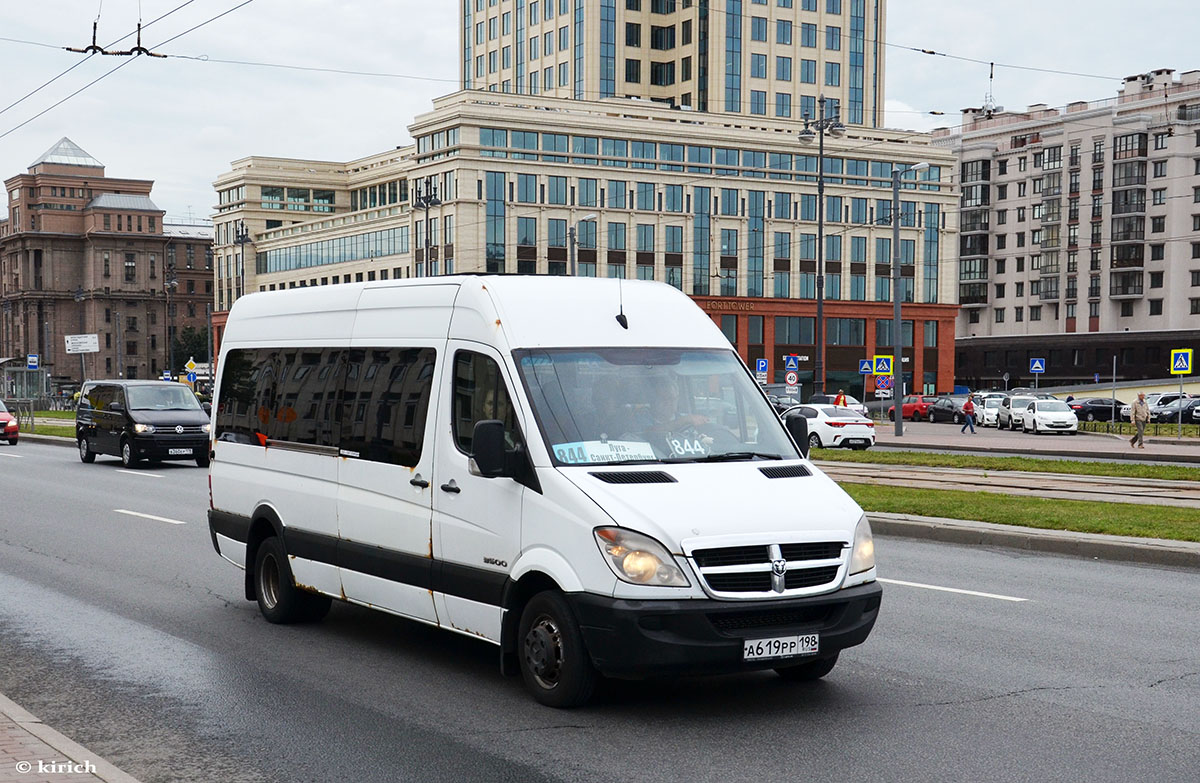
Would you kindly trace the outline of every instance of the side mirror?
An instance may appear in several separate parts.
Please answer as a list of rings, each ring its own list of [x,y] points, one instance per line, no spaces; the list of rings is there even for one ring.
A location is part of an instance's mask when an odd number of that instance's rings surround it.
[[[115,402],[110,404],[109,411],[115,413],[124,411],[124,407],[120,402]]]
[[[202,402],[201,406],[205,413],[211,416],[212,408],[211,403],[207,402]]]
[[[505,456],[504,423],[498,420],[484,420],[476,423],[473,433],[473,450],[470,469],[473,474],[491,478],[505,475]]]
[[[798,447],[803,457],[807,458],[809,455],[809,440],[807,419],[797,411],[787,416],[784,423],[786,428]]]

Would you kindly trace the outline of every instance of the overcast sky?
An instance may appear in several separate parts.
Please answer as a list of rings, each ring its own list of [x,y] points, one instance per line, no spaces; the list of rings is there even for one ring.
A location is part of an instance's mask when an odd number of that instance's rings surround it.
[[[0,41],[0,135],[0,178],[15,176],[64,135],[105,164],[109,175],[156,180],[152,198],[172,217],[209,217],[215,200],[210,183],[236,159],[253,154],[344,161],[410,142],[406,128],[414,115],[429,110],[431,98],[455,91],[458,77],[457,0],[256,0],[161,47],[160,52],[186,57],[163,59],[140,57],[19,129],[11,130],[130,58],[94,56],[18,105],[4,108],[86,57],[52,47],[90,44],[92,23],[101,8],[98,43],[104,47],[137,27],[139,0],[0,1],[0,37],[48,45]],[[1055,105],[1114,96],[1122,77],[1162,67],[1183,71],[1200,68],[1194,49],[1196,0],[1161,0],[1144,12],[1127,0],[1007,0],[890,0],[887,36],[887,120],[890,127],[924,129],[957,123],[960,108],[981,105],[988,90],[988,65],[910,52],[901,47],[921,48],[984,61],[1089,74],[1109,78],[1088,78],[996,67],[995,103],[1014,110],[1035,102]],[[238,5],[244,0],[194,0],[144,31],[142,44],[150,48]],[[212,62],[221,59],[403,75],[413,78],[330,74]],[[140,0],[142,20],[148,23],[187,0]],[[927,117],[927,111],[946,111],[946,117]],[[132,36],[116,48],[133,46]]]

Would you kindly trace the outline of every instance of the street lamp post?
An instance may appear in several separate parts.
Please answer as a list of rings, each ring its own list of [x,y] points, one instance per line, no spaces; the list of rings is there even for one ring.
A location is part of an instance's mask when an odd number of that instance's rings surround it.
[[[433,207],[440,206],[442,202],[437,194],[436,184],[431,177],[426,177],[424,182],[425,188],[423,192],[420,180],[416,182],[412,201],[414,209],[424,209],[424,223],[421,234],[424,238],[426,251],[432,250],[436,242],[429,229],[429,210]],[[432,263],[431,255],[428,251],[426,255],[428,264]],[[426,269],[432,269],[431,265],[427,265]]]
[[[576,267],[577,229],[579,224],[583,222],[596,219],[598,217],[596,213],[591,213],[580,218],[573,223],[568,230],[569,258],[570,262],[569,269],[569,276],[574,277],[577,272]]]
[[[818,144],[817,182],[818,190],[817,216],[818,222],[817,247],[817,306],[815,327],[814,394],[824,394],[824,306],[824,213],[825,209],[824,186],[824,143],[826,133],[838,139],[845,134],[845,126],[838,120],[837,115],[826,116],[826,99],[823,95],[818,98],[819,116],[814,122],[805,117],[805,127],[798,135],[798,141],[807,145],[816,140]]]
[[[893,385],[893,398],[896,413],[894,417],[895,427],[894,434],[898,437],[903,436],[903,426],[902,403],[904,388],[901,299],[900,207],[900,194],[901,176],[904,171],[916,172],[928,169],[930,164],[923,162],[903,168],[898,165],[893,166],[892,177],[892,207],[891,212],[893,261],[892,270],[893,325],[893,345],[894,349],[893,370],[900,383]]]
[[[78,286],[72,297],[79,307],[79,334],[83,334],[85,330],[85,307],[84,303],[86,295],[82,286]],[[86,381],[86,376],[85,353],[80,352],[81,371],[80,390]]]

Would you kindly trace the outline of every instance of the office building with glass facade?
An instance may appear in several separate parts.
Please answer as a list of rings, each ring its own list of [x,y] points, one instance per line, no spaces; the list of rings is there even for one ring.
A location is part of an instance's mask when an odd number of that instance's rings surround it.
[[[640,98],[698,111],[788,119],[817,116],[817,98],[823,93],[846,125],[883,126],[886,0],[461,0],[461,88],[516,94],[594,100],[615,97]]]
[[[240,292],[467,272],[570,274],[573,254],[576,275],[655,280],[680,288],[713,316],[747,360],[767,358],[772,379],[782,380],[784,354],[797,354],[806,389],[812,381],[817,258],[826,260],[827,382],[855,389],[861,382],[856,361],[892,345],[892,168],[928,161],[930,169],[904,175],[899,215],[906,368],[921,388],[943,390],[953,382],[953,357],[948,344],[957,310],[952,260],[957,242],[952,152],[933,147],[925,134],[851,128],[844,138],[826,140],[825,204],[817,204],[817,152],[796,142],[802,123],[792,120],[761,127],[727,115],[680,112],[654,103],[621,99],[582,101],[469,91],[439,99],[408,128],[416,144],[348,164],[246,157],[217,180],[218,289],[227,292],[225,310]],[[825,218],[825,246],[817,247],[818,209]]]
[[[1176,76],[1170,69],[1127,78],[1115,98],[1052,109],[1040,104],[1020,113],[967,109],[960,130],[935,132],[935,143],[958,154],[962,204],[958,258],[958,298],[962,307],[957,326],[958,381],[976,388],[1002,384],[1006,372],[1013,384],[1033,382],[1028,372],[1030,358],[1046,359],[1044,382],[1077,382],[1111,378],[1115,361],[1118,379],[1167,377],[1171,348],[1200,348],[1200,70]]]

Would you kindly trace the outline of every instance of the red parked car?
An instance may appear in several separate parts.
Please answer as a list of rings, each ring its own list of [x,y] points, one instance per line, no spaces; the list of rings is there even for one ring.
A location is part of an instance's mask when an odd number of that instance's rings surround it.
[[[7,439],[9,445],[17,445],[19,435],[18,428],[18,422],[14,416],[10,414],[2,402],[0,402],[0,439]]]
[[[938,396],[928,395],[909,395],[904,397],[901,404],[903,418],[918,421],[927,418],[928,409],[936,402]],[[889,419],[894,421],[895,411],[895,405],[888,408]]]

